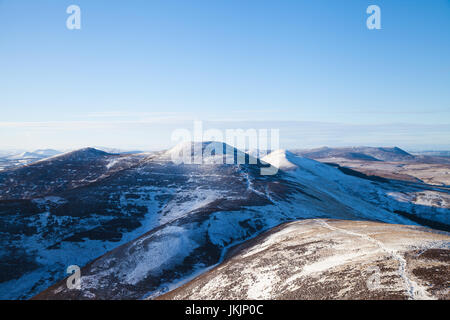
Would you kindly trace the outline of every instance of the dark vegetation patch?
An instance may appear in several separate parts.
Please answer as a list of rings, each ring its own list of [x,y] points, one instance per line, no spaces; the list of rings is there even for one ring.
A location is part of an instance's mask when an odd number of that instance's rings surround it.
[[[0,218],[6,216],[15,215],[15,214],[23,216],[30,216],[41,213],[42,211],[36,203],[30,200],[0,200]]]
[[[415,268],[412,272],[415,276],[431,285],[430,290],[435,291],[448,290],[450,286],[450,267],[447,263],[447,265],[432,266],[428,267],[423,267]],[[448,295],[450,299],[450,294],[448,294]]]
[[[65,241],[74,242],[82,242],[86,239],[107,241],[116,242],[121,241],[123,233],[129,232],[136,229],[141,226],[140,222],[134,219],[122,218],[118,218],[106,222],[102,225],[92,229],[78,233],[63,240]]]
[[[426,259],[435,260],[447,263],[450,265],[450,250],[443,249],[439,249],[433,248],[435,249],[429,249],[420,254],[420,257]]]
[[[125,197],[127,200],[130,199],[140,199],[141,196],[139,194],[135,194],[129,193],[130,194],[126,194]]]
[[[345,174],[350,176],[354,176],[363,179],[377,182],[381,182],[385,183],[389,182],[389,180],[385,178],[377,176],[371,175],[367,175],[358,171],[351,169],[346,167],[338,166],[338,169]]]
[[[394,213],[396,213],[417,223],[418,223],[423,226],[429,227],[433,229],[439,230],[447,232],[450,232],[450,225],[421,217],[415,215],[407,212],[398,210],[394,210]]]
[[[15,279],[18,279],[25,274],[38,268],[39,264],[35,261],[35,257],[26,253],[22,248],[19,248],[10,246],[2,249],[2,254],[0,258],[0,283]]]

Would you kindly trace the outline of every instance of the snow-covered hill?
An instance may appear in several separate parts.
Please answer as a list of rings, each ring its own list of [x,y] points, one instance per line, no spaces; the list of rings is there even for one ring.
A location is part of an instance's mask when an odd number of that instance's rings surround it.
[[[177,164],[172,161],[172,153],[183,148],[179,147],[166,152],[158,153],[140,160],[137,164],[80,189],[75,189],[58,195],[71,205],[56,205],[52,212],[69,213],[63,207],[83,211],[81,218],[94,213],[100,217],[111,217],[111,211],[115,218],[137,222],[139,227],[121,231],[119,222],[112,224],[115,229],[104,223],[92,230],[85,230],[59,241],[58,246],[51,256],[63,255],[65,260],[54,264],[63,270],[64,263],[86,265],[82,270],[82,290],[68,290],[63,281],[44,292],[37,298],[86,299],[97,298],[108,299],[156,297],[220,263],[229,248],[252,238],[282,223],[301,219],[322,218],[381,221],[391,223],[429,225],[443,229],[449,226],[449,210],[399,201],[390,192],[421,190],[426,186],[345,174],[337,168],[284,151],[276,151],[255,164],[220,164],[215,161],[209,161],[210,153],[203,164]],[[102,247],[109,252],[88,263],[91,259],[77,259],[70,254],[75,242],[79,252],[100,253]],[[270,163],[281,168],[275,176],[260,176],[260,168]],[[9,288],[26,282],[23,277],[9,283]],[[44,276],[50,270],[36,269],[35,275]],[[112,238],[116,241],[116,248],[110,251]],[[116,238],[104,237],[109,232],[115,234]],[[44,246],[38,255],[48,254]],[[49,278],[42,287],[51,283]],[[35,292],[31,287],[27,294]]]

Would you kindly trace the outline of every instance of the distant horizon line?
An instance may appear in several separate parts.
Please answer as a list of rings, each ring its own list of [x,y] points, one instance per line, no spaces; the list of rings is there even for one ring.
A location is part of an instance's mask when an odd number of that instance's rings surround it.
[[[64,148],[65,149],[51,147],[37,148],[17,148],[13,147],[7,148],[0,148],[0,151],[22,153],[26,152],[30,153],[34,153],[42,151],[55,151],[62,154],[91,148],[108,153],[125,153],[134,152],[139,153],[165,151],[172,148],[178,144],[174,144],[164,148],[154,148],[150,149],[140,148],[123,148],[119,147],[97,146],[88,145],[80,147]],[[411,148],[403,148],[396,145],[379,145],[375,146],[365,145],[354,145],[340,146],[320,145],[322,146],[304,148],[298,147],[291,147],[275,149],[264,149],[256,148],[242,150],[245,151],[259,150],[272,151],[283,149],[284,150],[305,150],[334,149],[363,148],[398,148],[409,153],[428,152],[450,152],[450,148],[439,148],[435,149],[431,148],[419,148],[415,149]],[[226,143],[222,141],[203,141],[206,142],[213,142]]]

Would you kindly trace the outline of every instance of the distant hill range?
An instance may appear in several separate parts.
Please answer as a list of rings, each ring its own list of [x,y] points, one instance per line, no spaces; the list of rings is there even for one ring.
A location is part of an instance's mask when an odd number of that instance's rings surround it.
[[[416,153],[409,153],[397,147],[372,147],[360,146],[358,147],[351,147],[333,148],[325,147],[313,149],[299,149],[291,150],[294,154],[308,158],[318,160],[338,158],[350,160],[369,161],[400,162],[440,163],[450,163],[450,152],[446,151],[431,151]]]
[[[42,159],[54,156],[60,154],[61,152],[56,150],[50,149],[41,149],[31,152],[24,152],[17,154],[10,154],[5,157],[12,160],[17,159]]]
[[[0,170],[7,168],[15,167],[30,164],[34,162],[61,154],[61,152],[56,150],[50,149],[41,149],[30,152],[26,151],[0,151]]]
[[[315,149],[301,150],[294,150],[293,152],[298,155],[313,159],[334,158],[343,158],[351,160],[380,161],[406,161],[415,160],[415,156],[397,147],[388,148],[380,147],[366,147],[362,146],[360,147],[352,147],[334,148],[324,147]]]
[[[450,157],[450,151],[436,151],[430,150],[432,151],[425,151],[415,152],[412,154],[419,155],[429,156],[446,157]]]

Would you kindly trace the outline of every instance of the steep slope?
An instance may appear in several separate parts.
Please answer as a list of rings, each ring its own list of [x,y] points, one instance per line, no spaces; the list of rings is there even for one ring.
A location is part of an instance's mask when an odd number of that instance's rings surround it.
[[[160,299],[361,299],[450,299],[450,294],[448,290],[450,271],[450,233],[437,233],[432,230],[418,227],[385,224],[363,221],[316,220],[306,220],[282,225],[230,250],[227,260],[223,263],[180,287],[160,297]]]
[[[300,157],[288,151],[278,150],[263,158],[263,160],[276,166],[280,164],[281,168],[285,168],[292,179],[305,185],[312,186],[334,198],[338,201],[363,213],[360,218],[390,222],[394,222],[386,220],[390,212],[398,214],[406,213],[409,219],[424,225],[446,231],[450,231],[450,210],[444,206],[431,206],[427,203],[419,201],[424,197],[412,201],[404,199],[417,195],[430,193],[437,194],[441,193],[444,200],[450,195],[449,189],[421,184],[406,183],[401,181],[391,181],[387,179],[380,179],[355,173],[350,170],[338,169],[307,158]]]

